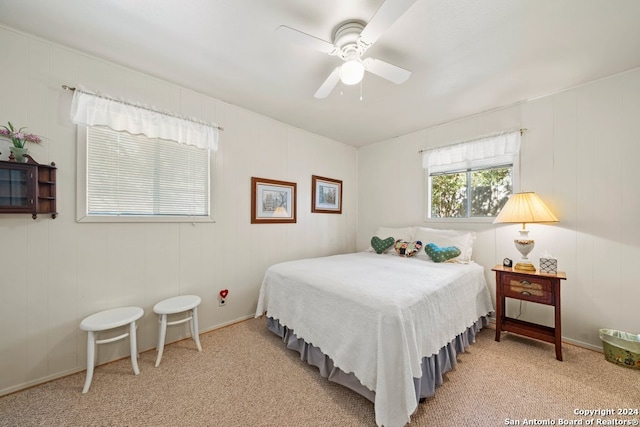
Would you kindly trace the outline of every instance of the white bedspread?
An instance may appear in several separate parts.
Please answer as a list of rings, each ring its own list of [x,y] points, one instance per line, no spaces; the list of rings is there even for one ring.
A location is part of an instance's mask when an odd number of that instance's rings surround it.
[[[387,427],[404,426],[417,407],[413,378],[422,377],[420,365],[421,359],[434,354],[481,317],[493,311],[493,307],[482,267],[476,264],[435,263],[422,259],[383,255],[370,252],[360,252],[349,254],[286,262],[274,265],[267,270],[261,288],[255,317],[266,313],[294,331],[297,336],[318,347],[334,361],[335,365],[347,373],[353,372],[362,384],[376,393],[375,403],[376,423]]]

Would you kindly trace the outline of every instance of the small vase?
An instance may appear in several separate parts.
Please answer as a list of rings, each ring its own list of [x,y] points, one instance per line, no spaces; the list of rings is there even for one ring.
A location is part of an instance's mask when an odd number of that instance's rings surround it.
[[[13,153],[16,162],[19,162],[23,163],[27,161],[27,158],[22,155],[27,154],[29,152],[28,148],[19,148],[11,145],[10,149],[11,153]]]

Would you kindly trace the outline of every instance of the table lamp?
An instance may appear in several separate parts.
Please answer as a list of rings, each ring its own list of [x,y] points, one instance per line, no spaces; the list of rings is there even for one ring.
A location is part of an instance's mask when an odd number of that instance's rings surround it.
[[[528,232],[526,229],[526,223],[558,222],[559,221],[555,216],[537,195],[533,192],[514,193],[509,199],[496,218],[493,223],[522,223],[522,229],[519,231],[520,237],[514,241],[517,250],[521,253],[522,257],[521,261],[516,264],[514,269],[528,271],[536,271],[535,267],[528,260],[527,255],[533,250],[535,243],[533,239],[529,239]]]

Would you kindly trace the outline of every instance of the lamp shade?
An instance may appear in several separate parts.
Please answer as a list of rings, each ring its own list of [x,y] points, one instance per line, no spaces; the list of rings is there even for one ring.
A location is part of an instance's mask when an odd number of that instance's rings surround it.
[[[360,61],[352,59],[345,62],[341,67],[341,80],[343,84],[348,85],[353,85],[358,83],[362,80],[365,71],[364,66]]]
[[[494,221],[494,223],[521,223],[558,222],[557,218],[534,192],[515,193],[511,196]]]

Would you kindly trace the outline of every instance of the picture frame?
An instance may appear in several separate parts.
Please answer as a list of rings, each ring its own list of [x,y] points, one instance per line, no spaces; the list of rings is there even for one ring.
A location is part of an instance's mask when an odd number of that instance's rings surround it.
[[[312,200],[311,211],[314,213],[321,213],[342,214],[342,181],[340,180],[314,175],[312,175]]]
[[[261,178],[251,177],[251,224],[284,223],[296,223],[297,203],[297,183]]]

